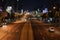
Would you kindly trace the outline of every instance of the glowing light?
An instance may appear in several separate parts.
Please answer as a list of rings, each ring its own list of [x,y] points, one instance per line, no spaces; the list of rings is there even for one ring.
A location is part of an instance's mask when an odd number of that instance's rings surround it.
[[[23,14],[23,9],[21,9],[21,14]]]
[[[50,31],[54,31],[54,27],[50,27],[49,29]]]
[[[53,9],[56,9],[56,7],[53,7]]]
[[[43,11],[43,13],[47,13],[48,11],[48,9],[46,7]]]
[[[52,18],[48,18],[50,19],[51,22],[52,20]]]
[[[39,9],[36,10],[41,11]]]
[[[23,20],[26,22],[27,20],[28,19]]]
[[[31,13],[26,13],[29,15]]]
[[[0,9],[0,12],[2,12],[2,9]]]
[[[28,19],[22,18],[22,21],[26,22],[27,20]]]
[[[11,12],[12,8],[11,6],[7,6],[6,12],[7,11],[9,14]]]
[[[6,25],[1,26],[4,28],[5,28],[8,26]]]

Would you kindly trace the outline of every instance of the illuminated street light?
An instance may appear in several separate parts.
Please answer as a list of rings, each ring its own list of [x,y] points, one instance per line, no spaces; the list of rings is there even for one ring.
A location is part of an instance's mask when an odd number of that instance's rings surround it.
[[[22,21],[25,22],[28,20],[24,18],[23,19],[22,17]]]
[[[21,9],[21,14],[23,14],[23,9]]]
[[[25,14],[30,15],[30,13],[28,12]]]
[[[43,11],[43,13],[47,13],[48,11],[48,9],[46,7]]]
[[[54,9],[56,9],[55,5],[53,8]]]
[[[38,14],[37,10],[36,12],[36,16]]]
[[[11,13],[12,7],[11,6],[7,6],[6,12],[7,11],[9,13]]]

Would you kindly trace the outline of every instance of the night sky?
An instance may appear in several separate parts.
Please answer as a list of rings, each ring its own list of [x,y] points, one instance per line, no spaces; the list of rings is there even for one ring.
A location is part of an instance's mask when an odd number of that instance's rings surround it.
[[[37,8],[41,9],[42,7],[42,9],[46,7],[49,7],[55,3],[59,5],[60,3],[60,1],[58,0],[25,0],[23,3],[23,8],[28,9],[37,9]]]
[[[11,3],[12,7],[13,5],[15,9],[16,8],[18,4],[18,9],[22,9],[29,10],[34,10],[40,8],[38,9],[43,9],[47,7],[49,7],[55,3],[56,4],[60,7],[60,0],[19,0],[19,2],[18,2],[15,0],[4,0],[3,3],[5,5],[10,5]],[[0,1],[0,6],[2,4],[1,1],[1,0]]]

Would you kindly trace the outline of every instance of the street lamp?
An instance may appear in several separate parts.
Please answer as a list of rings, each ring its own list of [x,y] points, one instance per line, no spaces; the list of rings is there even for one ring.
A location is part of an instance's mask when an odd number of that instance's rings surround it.
[[[6,11],[10,14],[11,14],[12,6],[7,6],[7,7]]]
[[[54,9],[56,9],[55,5],[53,8]]]

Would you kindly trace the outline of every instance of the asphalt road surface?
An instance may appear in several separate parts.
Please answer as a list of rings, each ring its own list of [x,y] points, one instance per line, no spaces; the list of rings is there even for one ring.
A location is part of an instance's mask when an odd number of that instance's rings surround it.
[[[20,20],[21,21],[14,22],[10,24],[5,25],[1,27],[0,28],[0,40],[60,40],[60,27],[57,27],[54,25],[47,24],[42,22],[43,21],[33,20],[29,20],[24,22]],[[49,29],[50,27],[54,27],[54,32],[50,32]]]
[[[60,28],[55,26],[56,25],[52,25],[44,23],[41,21],[40,21],[35,20],[31,21],[33,31],[34,39],[35,40],[60,40]],[[49,28],[52,27],[54,28],[54,31],[52,32],[49,31]]]
[[[29,21],[24,22],[22,21],[21,23],[21,20],[7,25],[2,26],[1,28],[0,26],[0,33],[1,31],[0,36],[0,40],[33,40],[34,38],[33,37],[33,33],[31,25]]]

